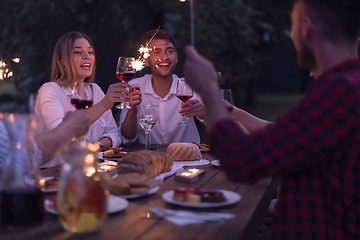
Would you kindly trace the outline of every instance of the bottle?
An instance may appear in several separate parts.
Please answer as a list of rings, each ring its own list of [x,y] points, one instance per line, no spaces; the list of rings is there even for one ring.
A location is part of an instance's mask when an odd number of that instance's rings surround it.
[[[35,121],[32,115],[23,113],[0,113],[0,119],[5,127],[7,133],[8,143],[8,154],[6,162],[4,166],[1,170],[0,189],[0,224],[12,228],[42,224],[44,217],[44,194],[42,186],[40,183],[40,173],[38,164],[35,158],[33,141],[34,137]]]
[[[59,214],[59,219],[64,229],[70,232],[89,232],[97,230],[106,217],[107,213],[107,193],[101,184],[101,175],[98,171],[98,166],[97,159],[92,151],[90,151],[93,144],[83,141],[72,141],[63,151],[61,154],[64,162],[60,179],[56,203]]]

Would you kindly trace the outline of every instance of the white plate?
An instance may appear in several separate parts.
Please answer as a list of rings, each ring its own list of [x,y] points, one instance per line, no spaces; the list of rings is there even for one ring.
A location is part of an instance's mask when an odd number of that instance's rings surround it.
[[[57,186],[56,188],[48,188],[50,189],[44,188],[46,190],[44,191],[50,193],[53,192],[57,192],[58,190]],[[55,178],[53,177],[43,177],[41,178],[45,181]],[[58,177],[58,182],[60,180]]]
[[[215,160],[211,161],[211,163],[212,165],[220,167],[221,165],[220,166],[220,161],[218,160]]]
[[[227,200],[226,202],[214,203],[192,203],[177,201],[173,199],[173,194],[174,192],[175,191],[171,190],[166,192],[161,197],[167,202],[178,205],[188,207],[207,208],[218,207],[230,205],[236,203],[241,200],[241,196],[237,193],[231,191],[225,190],[217,190],[222,192]]]
[[[206,165],[210,163],[209,161],[205,159],[200,159],[202,160],[192,161],[174,161],[174,164],[183,164],[185,166],[195,166]]]
[[[117,212],[126,209],[129,204],[129,202],[125,199],[121,197],[109,194],[107,200],[107,213],[109,214]],[[45,210],[50,213],[57,214],[58,214],[57,210],[53,207],[53,202],[47,199],[45,199],[45,204],[44,202],[45,208]]]
[[[104,160],[117,161],[121,160],[121,157],[116,157],[118,158],[112,157],[103,157],[103,152],[96,152],[95,155],[98,159]]]
[[[141,197],[146,195],[150,195],[158,191],[160,187],[161,186],[157,186],[152,188],[151,188],[147,191],[143,193],[138,194],[126,195],[122,195],[118,197],[120,197],[128,199],[132,199]]]

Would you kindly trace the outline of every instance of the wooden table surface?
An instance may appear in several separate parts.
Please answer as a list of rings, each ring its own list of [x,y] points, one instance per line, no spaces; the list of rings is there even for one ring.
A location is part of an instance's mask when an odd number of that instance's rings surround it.
[[[266,178],[261,180],[254,184],[247,184],[240,182],[232,182],[227,179],[220,167],[210,164],[199,166],[195,168],[205,169],[205,176],[190,184],[175,181],[173,176],[167,179],[156,193],[139,198],[133,199],[129,199],[129,206],[124,210],[110,215],[102,226],[99,231],[83,234],[74,234],[66,232],[60,224],[56,215],[47,212],[43,225],[20,229],[10,230],[0,225],[0,240],[30,239],[63,240],[63,239],[96,240],[109,240],[113,239],[136,240],[208,240],[212,239],[221,240],[242,239],[247,240],[256,239],[257,230],[269,204],[275,193],[278,185],[278,178]],[[181,186],[186,187],[197,186],[207,189],[222,189],[236,192],[240,194],[242,198],[238,203],[228,206],[213,208],[202,209],[190,208],[174,205],[166,202],[162,199],[162,194],[165,192]],[[226,220],[224,223],[214,222],[209,222],[197,224],[192,224],[181,227],[173,224],[163,219],[146,219],[140,217],[141,213],[149,212],[149,206],[156,204],[162,208],[200,211],[216,212],[227,213],[235,213],[235,218]],[[58,168],[42,170],[43,176],[60,175]],[[209,153],[203,153],[203,158],[210,161],[216,158]],[[130,151],[138,149],[144,146],[131,146],[124,149]],[[156,150],[165,152],[166,146],[159,146]]]

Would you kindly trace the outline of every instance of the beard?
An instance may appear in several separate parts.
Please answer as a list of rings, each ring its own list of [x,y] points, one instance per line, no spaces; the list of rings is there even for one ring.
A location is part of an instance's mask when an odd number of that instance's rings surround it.
[[[302,41],[300,44],[299,48],[296,50],[297,54],[297,61],[299,66],[306,69],[311,70],[313,70],[315,66],[315,59],[314,54],[312,50],[305,42],[306,41]]]

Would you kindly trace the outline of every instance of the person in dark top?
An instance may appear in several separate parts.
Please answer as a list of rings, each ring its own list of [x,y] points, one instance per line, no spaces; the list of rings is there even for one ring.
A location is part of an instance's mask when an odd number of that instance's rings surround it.
[[[211,150],[221,160],[221,165],[229,179],[253,182],[266,176],[281,176],[281,186],[276,207],[273,237],[280,240],[297,239],[340,239],[360,239],[360,64],[357,54],[357,38],[360,26],[360,0],[295,0],[291,15],[292,24],[291,35],[297,54],[297,61],[300,66],[314,72],[316,78],[311,88],[295,107],[274,123],[270,123],[243,111],[238,113],[235,121],[227,111],[219,95],[215,70],[211,62],[203,57],[191,46],[184,48],[187,55],[184,72],[186,81],[202,98],[205,108],[205,120],[209,132],[208,136]]]

